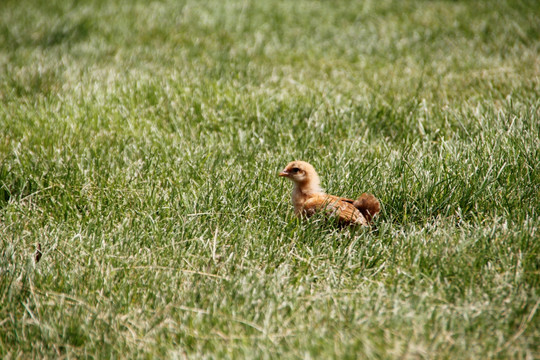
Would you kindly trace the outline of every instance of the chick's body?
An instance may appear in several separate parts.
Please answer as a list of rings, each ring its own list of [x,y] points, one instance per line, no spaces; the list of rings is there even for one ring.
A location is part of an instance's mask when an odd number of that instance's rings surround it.
[[[293,181],[295,185],[292,194],[292,202],[297,216],[304,216],[308,217],[320,212],[330,217],[336,217],[339,223],[346,225],[356,225],[367,226],[374,215],[379,212],[380,208],[378,200],[372,195],[364,194],[356,201],[351,199],[339,197],[327,194],[320,188],[320,180],[313,166],[306,162],[302,161],[293,161],[287,165],[279,175],[286,177]]]

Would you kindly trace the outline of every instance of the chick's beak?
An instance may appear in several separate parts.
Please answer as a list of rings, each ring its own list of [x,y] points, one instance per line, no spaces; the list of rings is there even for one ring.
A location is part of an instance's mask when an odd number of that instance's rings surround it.
[[[289,174],[288,172],[284,170],[285,171],[280,172],[279,175],[279,176],[283,177],[287,177]]]

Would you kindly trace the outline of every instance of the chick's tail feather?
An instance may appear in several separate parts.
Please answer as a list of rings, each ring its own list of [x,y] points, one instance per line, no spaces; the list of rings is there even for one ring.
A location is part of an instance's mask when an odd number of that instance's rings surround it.
[[[372,194],[364,193],[358,199],[353,202],[353,205],[361,212],[368,222],[371,222],[372,218],[380,212],[380,203],[376,197]]]

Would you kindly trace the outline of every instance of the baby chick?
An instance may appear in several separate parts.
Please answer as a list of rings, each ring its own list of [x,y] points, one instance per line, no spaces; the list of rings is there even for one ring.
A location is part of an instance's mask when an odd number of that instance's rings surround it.
[[[295,214],[300,217],[304,216],[308,217],[313,215],[318,212],[322,212],[330,216],[335,216],[340,224],[345,225],[355,225],[368,226],[372,219],[380,210],[380,203],[373,195],[364,193],[356,200],[329,195],[325,193],[320,187],[320,182],[319,177],[312,165],[303,161],[293,161],[288,164],[283,171],[279,173],[279,176],[286,177],[293,181],[295,185],[292,194],[292,201],[294,206]]]

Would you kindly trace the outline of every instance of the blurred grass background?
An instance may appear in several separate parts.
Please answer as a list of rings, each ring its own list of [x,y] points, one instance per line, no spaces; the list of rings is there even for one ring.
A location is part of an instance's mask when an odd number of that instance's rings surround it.
[[[540,338],[537,310],[539,305],[540,85],[540,4],[536,1],[98,1],[5,1],[0,2],[0,356],[4,358],[193,358],[538,358]],[[380,198],[384,208],[372,230],[342,231],[323,224],[295,220],[289,200],[291,185],[275,175],[292,159],[308,160],[317,168],[328,192],[353,197],[367,190]],[[33,259],[38,242],[44,255],[37,265]]]

